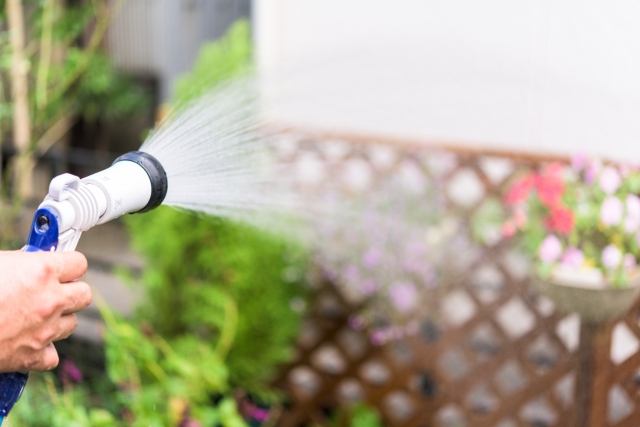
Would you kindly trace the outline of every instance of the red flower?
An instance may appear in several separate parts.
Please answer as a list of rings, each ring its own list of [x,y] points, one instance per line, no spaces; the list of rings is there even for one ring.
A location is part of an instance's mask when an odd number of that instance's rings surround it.
[[[536,176],[535,183],[539,198],[542,203],[551,208],[560,204],[561,198],[564,191],[564,184],[560,175],[559,176],[555,170],[553,173],[544,173]]]
[[[504,197],[505,204],[510,205],[515,205],[524,202],[527,198],[533,188],[535,180],[534,175],[529,174],[519,179],[512,184]]]
[[[564,234],[569,234],[573,229],[575,225],[575,218],[573,212],[567,208],[559,205],[555,205],[551,209],[550,217],[547,218],[546,224],[550,231],[557,231]]]

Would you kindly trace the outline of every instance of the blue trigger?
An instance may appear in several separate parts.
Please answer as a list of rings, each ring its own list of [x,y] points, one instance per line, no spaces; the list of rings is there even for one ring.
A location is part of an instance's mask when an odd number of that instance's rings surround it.
[[[46,208],[42,208],[37,210],[34,216],[32,225],[25,252],[54,251],[58,248],[59,229],[57,217],[54,215],[52,211]]]

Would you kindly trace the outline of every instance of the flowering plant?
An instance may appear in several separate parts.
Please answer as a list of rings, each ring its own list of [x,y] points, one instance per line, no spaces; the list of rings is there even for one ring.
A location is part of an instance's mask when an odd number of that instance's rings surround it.
[[[356,214],[352,217],[342,216],[327,216],[318,227],[322,237],[316,240],[316,263],[320,268],[323,277],[335,284],[343,297],[355,306],[361,306],[349,319],[349,325],[356,330],[366,329],[373,345],[380,345],[418,334],[420,330],[420,321],[436,315],[438,307],[434,294],[452,279],[453,273],[449,271],[454,254],[459,259],[458,268],[469,246],[458,220],[445,214],[445,204],[439,197],[441,193],[429,188],[416,192],[407,191],[402,182],[382,182],[375,190],[361,196],[349,195],[354,201],[349,205]]]
[[[640,253],[640,199],[637,195],[640,191],[640,171],[623,165],[604,165],[599,160],[580,155],[573,158],[571,167],[565,167],[559,163],[546,164],[541,170],[522,175],[512,182],[503,200],[508,212],[508,219],[503,223],[502,230],[504,236],[519,235],[526,250],[534,258],[539,274],[543,277],[548,277],[555,266],[593,269],[614,286],[621,287],[627,286],[629,275],[636,267]]]

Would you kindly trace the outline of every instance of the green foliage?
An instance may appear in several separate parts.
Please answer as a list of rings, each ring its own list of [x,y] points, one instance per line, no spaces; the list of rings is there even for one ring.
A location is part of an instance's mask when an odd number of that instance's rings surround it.
[[[29,102],[34,145],[54,125],[61,119],[82,117],[88,120],[123,117],[140,112],[148,103],[149,95],[133,84],[130,79],[114,70],[105,54],[96,47],[100,43],[90,44],[94,36],[99,41],[111,15],[100,2],[90,1],[82,2],[75,6],[63,5],[59,2],[47,0],[23,0],[27,24],[27,36],[25,52],[28,68]],[[9,85],[1,85],[0,90],[0,135],[4,141],[8,139],[12,130],[12,105]],[[0,33],[0,81],[7,82],[12,59],[8,31]],[[4,2],[0,4],[0,23],[6,26],[6,16]],[[78,40],[88,36],[88,46],[78,46]]]
[[[187,336],[177,340],[171,345],[158,335],[150,331],[145,331],[117,317],[103,305],[101,310],[107,326],[105,337],[107,352],[107,372],[111,392],[106,400],[84,385],[66,385],[61,392],[55,385],[53,377],[49,374],[33,376],[22,398],[11,413],[8,425],[28,427],[125,427],[159,427],[180,425],[189,419],[198,420],[204,425],[220,425],[224,427],[243,427],[245,423],[237,411],[235,400],[229,393],[227,381],[227,371],[216,349],[196,338]],[[216,404],[212,402],[211,396],[220,396]]]
[[[341,410],[331,419],[330,426],[341,427],[383,427],[382,421],[379,413],[375,408],[360,402]]]
[[[206,45],[201,48],[198,58],[191,72],[184,75],[176,82],[174,99],[172,103],[174,107],[178,108],[184,103],[197,98],[217,84],[232,77],[236,78],[248,75],[252,70],[252,53],[250,39],[250,26],[247,20],[239,20],[230,28],[225,36],[218,41]]]
[[[118,425],[114,416],[103,408],[91,408],[90,395],[84,387],[69,387],[62,393],[55,387],[53,375],[49,373],[41,374],[30,374],[29,386],[25,390],[20,400],[16,405],[4,425],[10,427],[110,427]]]
[[[291,309],[291,301],[305,296],[300,281],[304,265],[301,251],[287,242],[248,226],[205,216],[199,216],[166,208],[161,208],[143,216],[129,216],[127,222],[134,247],[146,257],[147,265],[142,280],[147,293],[146,301],[140,309],[140,317],[147,320],[159,334],[170,338],[193,334],[208,342],[217,343],[222,354],[229,352],[226,360],[231,383],[255,391],[268,379],[275,367],[289,358],[291,344],[297,332],[301,314]],[[224,329],[237,310],[237,320],[233,332]],[[230,298],[235,306],[231,311],[228,307]]]

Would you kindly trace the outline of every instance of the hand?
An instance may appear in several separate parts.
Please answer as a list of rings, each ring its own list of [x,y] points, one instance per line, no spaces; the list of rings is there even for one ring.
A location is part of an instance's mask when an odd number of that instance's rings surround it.
[[[87,266],[86,258],[78,252],[43,252],[35,253],[13,252],[0,252],[0,372],[20,372],[49,370],[57,366],[59,359],[57,352],[52,343],[68,337],[77,327],[77,319],[74,313],[87,307],[92,301],[91,289],[86,283],[74,280],[80,277],[86,272]]]

